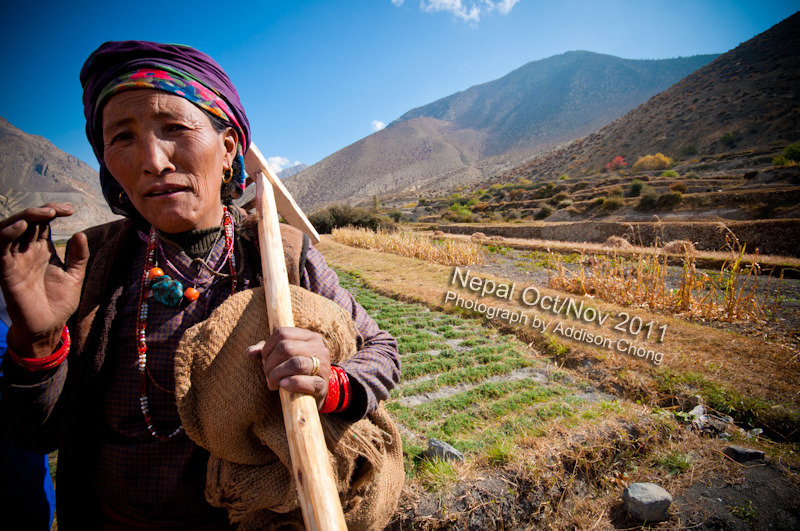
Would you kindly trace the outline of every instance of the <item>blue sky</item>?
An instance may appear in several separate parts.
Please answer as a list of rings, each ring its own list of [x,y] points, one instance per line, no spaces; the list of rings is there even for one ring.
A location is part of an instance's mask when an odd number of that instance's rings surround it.
[[[30,1],[6,2],[0,22],[0,57],[7,79],[0,87],[0,114],[22,130],[48,138],[60,148],[97,167],[85,136],[78,74],[85,58],[105,40],[139,39],[188,44],[207,52],[223,66],[238,88],[253,129],[253,139],[265,154],[284,164],[299,161],[309,165],[358,140],[410,110],[473,85],[493,80],[528,62],[572,50],[587,50],[635,59],[667,58],[728,51],[800,9],[800,1],[603,0],[350,0],[304,1],[86,2],[40,2]]]

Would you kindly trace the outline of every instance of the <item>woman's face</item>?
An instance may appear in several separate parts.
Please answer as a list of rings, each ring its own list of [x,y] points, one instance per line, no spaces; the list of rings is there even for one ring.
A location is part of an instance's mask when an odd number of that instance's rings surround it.
[[[164,92],[150,89],[138,89],[120,93],[112,97],[104,108],[102,124],[104,147],[104,161],[109,172],[120,184],[138,212],[157,229],[167,233],[173,233],[218,226],[222,217],[222,206],[220,194],[223,170],[231,167],[236,148],[236,133],[231,127],[220,133],[215,131],[207,114],[184,98]]]

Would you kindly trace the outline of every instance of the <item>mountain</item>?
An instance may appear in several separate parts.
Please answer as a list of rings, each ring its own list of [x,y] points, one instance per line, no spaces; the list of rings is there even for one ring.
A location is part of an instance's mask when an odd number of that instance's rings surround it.
[[[396,192],[476,182],[557,145],[585,135],[623,114],[713,59],[715,55],[662,60],[630,60],[583,51],[575,51],[529,63],[499,79],[473,87],[408,112],[384,129],[341,150],[286,181],[286,186],[303,207],[312,208],[328,203],[345,200],[351,201]]]
[[[300,163],[293,166],[284,169],[280,171],[276,174],[279,179],[285,179],[302,171],[308,168],[310,166]]]
[[[76,215],[55,221],[52,226],[55,239],[65,237],[85,228],[118,218],[110,210],[101,193],[98,172],[75,157],[64,152],[42,137],[23,132],[0,116],[0,218],[4,218],[11,214],[32,206],[36,206],[49,202],[72,202],[76,210]]]
[[[696,158],[705,160],[723,152],[766,149],[800,140],[800,70],[797,66],[800,59],[800,11],[776,25],[721,56],[612,123],[587,136],[516,167],[500,176],[499,181],[507,181],[521,177],[541,179],[554,178],[562,174],[577,174],[598,171],[619,154],[632,163],[642,156],[661,152],[673,158]]]

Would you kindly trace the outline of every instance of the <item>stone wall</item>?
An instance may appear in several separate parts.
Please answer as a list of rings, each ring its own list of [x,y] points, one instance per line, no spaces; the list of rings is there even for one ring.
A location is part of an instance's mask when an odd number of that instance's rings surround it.
[[[732,221],[720,222],[605,222],[595,221],[501,225],[457,224],[439,225],[438,229],[446,233],[470,235],[475,232],[481,232],[488,236],[497,235],[510,238],[537,239],[576,242],[602,243],[610,236],[622,237],[637,245],[650,246],[656,243],[662,244],[674,240],[691,240],[699,250],[722,250],[726,248],[726,235],[734,234],[741,244],[746,244],[747,253],[758,249],[760,254],[800,256],[800,219],[779,220]]]

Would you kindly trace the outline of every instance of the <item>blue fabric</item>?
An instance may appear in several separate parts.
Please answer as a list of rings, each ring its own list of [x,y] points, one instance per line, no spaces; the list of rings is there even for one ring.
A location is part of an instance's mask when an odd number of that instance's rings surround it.
[[[55,490],[51,479],[47,455],[39,454],[23,449],[5,434],[5,429],[0,425],[0,526],[4,529],[48,530],[52,526],[55,508]],[[9,328],[0,320],[0,368],[7,348],[6,337]]]

